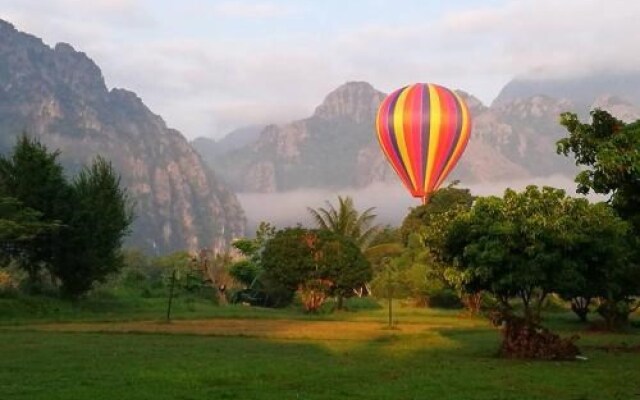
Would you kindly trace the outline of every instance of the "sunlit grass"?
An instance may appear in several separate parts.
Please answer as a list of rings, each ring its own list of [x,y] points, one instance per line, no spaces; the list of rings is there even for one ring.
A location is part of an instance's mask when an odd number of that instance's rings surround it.
[[[640,393],[640,353],[618,351],[615,346],[640,346],[640,334],[637,328],[614,334],[589,331],[569,313],[546,313],[545,324],[565,335],[578,334],[587,362],[539,362],[497,359],[499,332],[483,318],[466,316],[458,310],[438,310],[410,307],[394,301],[394,329],[388,329],[386,303],[382,301],[383,308],[316,315],[305,314],[295,307],[281,310],[261,309],[243,306],[215,306],[205,300],[175,301],[172,323],[164,322],[165,302],[161,299],[91,299],[75,305],[63,302],[24,298],[0,301],[0,399],[256,399],[532,399],[632,399]]]

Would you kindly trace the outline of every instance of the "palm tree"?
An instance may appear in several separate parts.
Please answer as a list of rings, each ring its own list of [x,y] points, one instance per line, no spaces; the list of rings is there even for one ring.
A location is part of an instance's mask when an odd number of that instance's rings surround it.
[[[315,209],[308,207],[309,212],[313,218],[318,228],[323,229],[351,238],[363,249],[365,249],[379,229],[378,225],[371,225],[376,216],[373,212],[375,208],[373,207],[367,209],[361,213],[355,209],[353,200],[350,196],[344,197],[338,196],[338,204],[337,208],[327,201],[327,208],[321,208]]]

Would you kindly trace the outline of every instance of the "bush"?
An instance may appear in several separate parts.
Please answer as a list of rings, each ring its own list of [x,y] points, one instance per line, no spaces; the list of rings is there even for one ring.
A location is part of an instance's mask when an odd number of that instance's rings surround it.
[[[369,296],[365,297],[358,297],[354,296],[347,299],[346,300],[344,305],[347,310],[352,311],[371,310],[380,309],[383,307],[379,303],[375,298]]]
[[[16,277],[7,270],[0,269],[0,297],[13,297],[18,294],[19,283]]]
[[[549,312],[558,313],[565,312],[570,309],[567,302],[555,294],[552,294],[547,297],[542,306],[544,311]]]
[[[427,300],[427,306],[431,308],[457,309],[463,306],[459,296],[453,290],[445,288],[437,291],[435,291],[428,295]]]

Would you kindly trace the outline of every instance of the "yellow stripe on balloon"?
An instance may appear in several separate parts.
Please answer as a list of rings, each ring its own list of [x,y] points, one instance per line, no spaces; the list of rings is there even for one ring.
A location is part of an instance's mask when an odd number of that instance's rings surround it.
[[[397,168],[394,162],[391,162],[391,156],[388,152],[387,148],[384,144],[382,137],[383,131],[380,125],[380,118],[381,114],[384,110],[380,107],[377,112],[376,117],[376,128],[377,138],[384,155],[390,161],[389,163],[394,171],[401,177],[401,172]],[[411,192],[412,190],[403,179],[400,179],[403,185],[407,190]]]
[[[414,175],[405,138],[404,125],[404,120],[406,111],[405,108],[406,98],[410,88],[409,86],[401,92],[396,104],[393,114],[395,135],[403,166],[404,166],[411,181],[413,187],[416,188],[416,184]]]
[[[436,180],[432,177],[439,141],[439,132],[441,120],[441,109],[439,97],[436,90],[432,84],[428,84],[430,103],[430,120],[429,143],[429,147],[427,156],[427,165],[424,186],[426,194],[429,195],[433,186],[430,186],[431,182]]]
[[[469,139],[470,132],[471,130],[469,114],[466,104],[453,90],[452,92],[460,105],[462,126],[460,132],[460,137],[454,150],[437,182],[436,187],[439,187],[446,178],[452,169],[456,164],[457,160],[461,155],[464,150]]]

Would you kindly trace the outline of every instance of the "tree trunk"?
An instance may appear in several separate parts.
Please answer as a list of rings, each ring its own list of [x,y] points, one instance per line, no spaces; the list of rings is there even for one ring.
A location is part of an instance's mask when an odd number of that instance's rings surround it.
[[[571,301],[571,308],[574,313],[578,316],[580,321],[584,323],[588,322],[588,317],[589,309],[591,302],[591,297],[574,297]]]
[[[480,313],[482,302],[482,292],[475,293],[467,294],[462,295],[462,301],[463,303],[471,314],[476,315]]]
[[[342,310],[343,308],[343,300],[344,298],[342,294],[338,294],[337,297],[336,309],[338,310]]]

